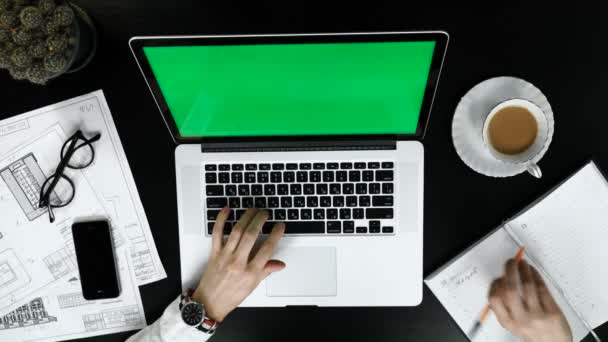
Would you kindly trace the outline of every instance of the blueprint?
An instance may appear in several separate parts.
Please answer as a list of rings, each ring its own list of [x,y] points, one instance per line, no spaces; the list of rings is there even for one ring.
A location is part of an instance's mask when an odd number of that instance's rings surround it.
[[[25,204],[37,209],[41,181],[32,176],[32,168],[48,176],[60,161],[59,151],[65,139],[58,126],[54,126],[38,137],[24,143],[0,159],[0,173],[4,182],[0,182],[0,215],[2,223],[1,228],[3,236],[0,240],[0,314],[4,314],[19,305],[24,305],[23,301],[28,301],[47,287],[71,274],[77,273],[77,265],[74,259],[71,226],[75,218],[104,216],[105,210],[81,171],[68,169],[64,172],[74,183],[77,190],[69,207],[54,209],[56,220],[51,224],[45,211],[40,215],[29,215],[24,208]],[[121,235],[119,231],[113,236],[118,248],[124,243],[115,240]],[[56,188],[55,192],[60,194],[70,190]],[[6,171],[10,171],[10,178]]]
[[[57,322],[57,317],[50,315],[45,306],[45,302],[48,302],[40,297],[38,297],[33,300],[21,306],[0,318],[0,331],[4,330],[24,328],[49,323]]]
[[[87,301],[82,296],[80,284],[77,278],[77,273],[67,277],[47,287],[22,305],[17,306],[11,311],[0,317],[0,341],[53,341],[74,339],[140,329],[147,326],[138,288],[135,284],[134,274],[130,266],[130,258],[125,247],[117,249],[125,252],[117,255],[121,288],[121,295],[117,298],[105,300]]]
[[[145,317],[138,286],[166,278],[123,148],[103,94],[98,91],[93,93],[0,121],[0,341],[47,341],[66,340],[139,329],[146,326]],[[121,289],[120,296],[115,299],[90,301],[83,299],[71,229],[73,222],[101,217],[107,220],[111,228]],[[68,137],[80,129],[87,138],[101,132],[101,139],[94,143],[95,159],[91,165],[81,170],[66,168],[63,173],[72,180],[75,186],[60,180],[50,197],[51,202],[62,202],[74,196],[68,206],[54,209],[55,221],[51,223],[47,209],[39,208],[40,189],[59,164],[61,148]]]
[[[6,230],[19,225],[26,221],[35,222],[49,219],[46,211],[34,207],[41,180],[40,170],[45,171],[41,164],[47,163],[48,172],[58,164],[60,154],[58,149],[36,153],[22,149],[25,141],[33,145],[37,140],[49,139],[55,143],[58,136],[61,141],[60,148],[65,139],[79,129],[88,137],[101,132],[101,139],[95,143],[95,160],[93,164],[80,172],[78,179],[86,185],[77,186],[76,196],[89,197],[87,192],[92,192],[96,205],[101,206],[100,214],[110,219],[115,229],[121,233],[128,250],[130,260],[137,285],[143,285],[165,278],[166,274],[157,252],[147,219],[132,176],[123,148],[103,93],[101,90],[0,121],[0,156],[8,156],[4,163],[0,165],[0,216],[2,220],[0,227],[0,252],[3,248],[7,234]],[[67,208],[72,212],[78,212],[76,200]],[[13,215],[6,215],[3,206],[11,206]],[[2,291],[0,286],[0,313],[5,312],[2,302]],[[55,213],[60,215],[63,210],[59,208]],[[86,212],[81,212],[81,216],[86,216]],[[60,193],[52,195],[61,197]]]

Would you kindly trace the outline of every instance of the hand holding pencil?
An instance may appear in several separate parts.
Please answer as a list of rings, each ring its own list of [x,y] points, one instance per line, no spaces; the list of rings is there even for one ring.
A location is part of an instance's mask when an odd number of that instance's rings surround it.
[[[484,309],[480,317],[475,323],[470,331],[469,330],[468,336],[472,341],[478,333],[481,328],[483,324],[491,313],[491,308],[489,303]],[[523,258],[525,254],[525,247],[521,247],[518,252],[514,259],[515,264],[519,264]]]
[[[565,317],[553,298],[544,281],[538,271],[523,259],[523,247],[516,257],[506,262],[504,276],[493,281],[489,293],[489,308],[495,315],[499,323],[513,334],[520,337],[526,342],[572,342],[572,333]],[[484,310],[485,316],[489,315],[489,310]]]

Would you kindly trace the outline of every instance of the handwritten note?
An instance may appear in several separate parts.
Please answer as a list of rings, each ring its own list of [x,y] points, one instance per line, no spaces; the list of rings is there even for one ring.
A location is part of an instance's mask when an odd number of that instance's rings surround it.
[[[519,247],[504,229],[498,229],[455,260],[425,280],[426,283],[453,318],[462,331],[467,334],[487,304],[487,295],[492,281],[503,274],[505,262],[517,253]],[[493,342],[500,342],[521,341],[499,325],[494,315],[490,315],[474,341]],[[567,317],[576,340],[581,340],[589,332],[563,299],[555,288],[549,284],[550,289]]]

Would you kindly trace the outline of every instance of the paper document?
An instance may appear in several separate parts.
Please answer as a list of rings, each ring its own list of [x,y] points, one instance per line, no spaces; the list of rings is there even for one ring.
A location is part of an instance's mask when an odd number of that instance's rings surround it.
[[[26,217],[24,208],[37,208],[41,182],[33,177],[32,172],[37,166],[46,176],[57,166],[60,158],[59,153],[65,138],[56,126],[0,159],[0,174],[5,182],[0,182],[0,215],[2,222],[0,245],[0,314],[5,313],[50,285],[77,271],[77,265],[70,260],[71,250],[71,226],[75,218],[74,214],[84,217],[104,216],[104,209],[81,171],[67,169],[65,173],[74,183],[77,190],[68,210],[64,208],[57,208],[55,212],[56,220],[51,224],[46,210],[38,210]],[[118,233],[114,235],[118,248],[124,243]],[[57,188],[56,192],[63,191]]]
[[[508,227],[528,249],[534,258],[561,287],[572,302],[573,306],[581,313],[594,329],[608,320],[608,270],[606,264],[608,257],[608,250],[605,245],[608,240],[608,184],[595,164],[591,163],[533,207],[509,222]]]
[[[117,255],[121,288],[120,296],[114,299],[90,301],[85,300],[82,296],[80,284],[75,274],[71,274],[68,279],[58,282],[32,297],[29,301],[5,315],[0,317],[0,341],[53,341],[74,339],[140,329],[146,326],[145,316],[138,289],[129,264],[130,257],[125,247],[120,249],[125,252]]]
[[[110,221],[117,260],[121,290],[120,297],[111,300],[87,301],[82,297],[71,227],[75,219],[91,217],[108,217],[106,210],[99,201],[84,172],[66,168],[65,173],[73,182],[76,190],[74,199],[68,207],[55,209],[55,223],[50,223],[46,210],[38,210],[37,203],[42,179],[39,175],[49,175],[60,161],[59,152],[67,137],[58,125],[54,125],[40,135],[12,150],[0,160],[0,175],[4,181],[0,183],[0,212],[4,221],[1,227],[0,250],[0,341],[52,341],[84,337],[143,328],[146,323],[138,287],[131,264],[132,260],[125,231]],[[57,195],[65,190],[56,188]]]
[[[453,318],[463,332],[467,334],[479,318],[482,311],[488,303],[488,293],[493,280],[503,275],[505,262],[517,254],[519,247],[504,229],[499,229],[464,254],[455,261],[425,280],[427,284]],[[499,324],[494,314],[490,314],[477,335],[474,341],[489,342],[517,342],[521,340],[512,335]],[[551,284],[546,280],[547,285],[568,319],[576,342],[588,334],[588,330]]]
[[[98,91],[93,93],[0,121],[0,341],[52,341],[73,339],[139,329],[147,326],[138,286],[159,280],[166,277],[123,149],[103,93]],[[118,299],[87,301],[82,296],[71,228],[75,221],[101,217],[108,220],[111,227],[121,290]],[[77,130],[81,130],[87,138],[100,132],[101,138],[93,144],[95,156],[93,163],[83,170],[67,168],[63,172],[73,183],[74,197],[68,206],[54,209],[55,221],[51,224],[47,208],[39,208],[40,190],[44,183],[55,171],[60,161],[62,146]],[[51,200],[69,199],[73,186],[62,180],[50,196]]]
[[[548,194],[527,208],[465,252],[427,278],[426,283],[465,333],[471,328],[487,301],[487,295],[491,281],[503,274],[505,262],[514,256],[520,246],[526,246],[526,259],[540,271],[553,296],[567,318],[576,341],[580,340],[590,333],[598,342],[599,340],[593,329],[608,321],[608,274],[605,270],[605,262],[608,258],[608,251],[604,245],[608,237],[608,182],[594,163],[590,162]],[[492,315],[480,330],[479,341],[514,341],[518,340],[501,327]]]
[[[101,139],[94,143],[95,151],[95,164],[82,171],[94,193],[115,226],[124,233],[124,238],[127,245],[137,285],[142,285],[166,278],[166,274],[157,252],[148,221],[144,211],[120,140],[102,90],[85,95],[0,121],[0,155],[4,155],[17,148],[25,142],[40,135],[51,127],[57,127],[67,138],[80,128],[88,138],[95,133],[101,133]],[[22,220],[39,214],[30,208],[28,213],[23,211],[23,215],[7,214],[0,212],[0,216],[8,220]],[[49,155],[35,156],[39,158],[53,158],[54,163],[59,161],[59,151],[49,151]],[[0,178],[0,186],[7,185]],[[4,201],[15,200],[13,197],[4,199]],[[22,205],[26,203],[25,199],[21,201]],[[57,209],[58,214],[63,210]]]

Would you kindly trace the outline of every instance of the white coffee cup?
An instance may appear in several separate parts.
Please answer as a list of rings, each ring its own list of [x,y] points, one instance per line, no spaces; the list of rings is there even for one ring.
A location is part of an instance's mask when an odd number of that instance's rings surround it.
[[[497,105],[490,111],[485,120],[483,127],[483,140],[486,147],[494,158],[504,163],[511,164],[526,164],[527,171],[536,178],[541,178],[542,173],[536,162],[537,157],[543,150],[549,139],[549,129],[548,120],[544,112],[535,104],[529,101],[521,99],[510,99]],[[532,114],[537,123],[537,134],[533,143],[524,151],[518,154],[505,154],[498,151],[493,147],[489,140],[488,132],[489,124],[494,116],[505,107],[522,107]]]

